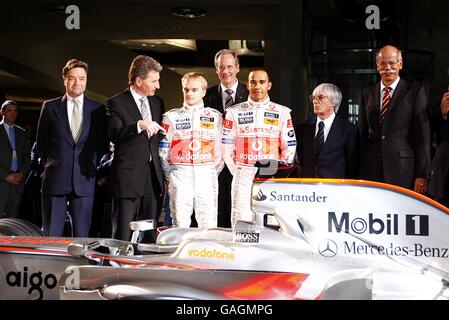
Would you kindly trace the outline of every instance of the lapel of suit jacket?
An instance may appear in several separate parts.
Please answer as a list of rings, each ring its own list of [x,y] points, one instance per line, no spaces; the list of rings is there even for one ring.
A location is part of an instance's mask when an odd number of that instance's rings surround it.
[[[403,95],[406,93],[407,89],[407,82],[401,78],[393,94],[392,98],[389,112],[391,112],[402,99]],[[388,115],[387,113],[387,117],[388,119]]]
[[[9,137],[6,131],[6,129],[4,125],[4,121],[3,119],[0,123],[0,134],[1,138],[5,140],[6,143],[9,147],[12,152],[12,148],[10,142]]]
[[[131,115],[136,122],[140,120],[142,120],[142,116],[140,112],[139,108],[134,99],[131,93],[130,88],[128,88],[125,92],[124,98],[125,96],[126,109]]]
[[[89,133],[90,124],[91,120],[90,114],[91,114],[92,105],[90,99],[85,96],[87,95],[84,95],[83,104],[83,115],[82,113],[83,118],[82,129],[80,137],[78,141],[79,144],[81,141],[85,141],[86,140]]]
[[[236,94],[235,104],[240,103],[246,101],[248,97],[245,86],[239,82],[237,87]]]
[[[58,121],[63,129],[62,132],[64,133],[64,137],[69,140],[70,143],[74,143],[74,141],[70,127],[69,120],[68,121],[67,100],[67,96],[65,95],[61,97],[61,98],[57,103],[56,107],[54,109],[55,114]]]
[[[340,135],[342,131],[342,123],[340,118],[336,115],[330,129],[328,133],[328,135],[323,148],[326,148],[326,146],[331,146],[335,145],[340,138]]]
[[[160,109],[158,105],[159,103],[158,99],[155,97],[149,96],[147,97],[150,109],[152,120],[157,122],[161,115],[160,114]]]

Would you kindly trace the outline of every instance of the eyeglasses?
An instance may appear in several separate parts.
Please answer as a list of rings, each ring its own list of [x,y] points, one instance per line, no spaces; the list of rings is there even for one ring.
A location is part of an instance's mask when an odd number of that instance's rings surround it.
[[[327,98],[328,98],[327,96],[323,95],[316,96],[310,95],[309,98],[312,103],[316,98],[318,101],[322,101]]]
[[[388,66],[386,65],[393,66],[394,66],[400,63],[401,62],[397,60],[395,61],[378,61],[377,64],[383,67],[384,66]]]

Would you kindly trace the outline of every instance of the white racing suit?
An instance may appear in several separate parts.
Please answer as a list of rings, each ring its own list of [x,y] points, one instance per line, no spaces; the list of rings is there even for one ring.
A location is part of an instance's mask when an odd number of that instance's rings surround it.
[[[217,227],[218,201],[218,181],[217,177],[224,165],[222,156],[221,135],[223,118],[221,113],[211,108],[205,108],[203,104],[197,106],[184,106],[180,108],[171,110],[163,114],[162,125],[168,133],[163,134],[159,146],[159,152],[165,177],[168,181],[169,204],[174,227],[190,227],[192,214],[194,208],[198,227],[210,228]]]
[[[252,183],[257,170],[255,163],[260,160],[277,160],[292,164],[296,150],[296,139],[290,114],[291,110],[284,106],[271,102],[268,97],[265,101],[257,103],[251,100],[229,107],[226,111],[226,115],[223,125],[222,141],[224,148],[224,159],[233,177],[232,186],[232,225],[235,225],[236,220],[243,220],[250,221],[254,218],[251,209],[251,193]]]

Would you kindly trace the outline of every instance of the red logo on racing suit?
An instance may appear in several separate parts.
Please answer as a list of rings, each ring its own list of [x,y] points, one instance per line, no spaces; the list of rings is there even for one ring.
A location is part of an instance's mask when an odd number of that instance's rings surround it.
[[[233,121],[229,120],[225,120],[223,126],[225,127],[223,128],[232,129],[233,125]]]
[[[292,120],[290,119],[288,119],[287,124],[288,129],[289,128],[293,127]]]
[[[167,132],[168,132],[170,125],[165,123],[163,123],[162,126],[165,130]]]

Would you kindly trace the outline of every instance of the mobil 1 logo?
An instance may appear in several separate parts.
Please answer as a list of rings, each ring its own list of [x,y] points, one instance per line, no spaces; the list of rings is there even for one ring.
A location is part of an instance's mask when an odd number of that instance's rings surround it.
[[[387,214],[386,216],[382,217],[369,213],[367,218],[363,218],[359,216],[351,217],[350,212],[342,212],[340,215],[335,212],[328,212],[328,232],[363,234],[373,234],[377,235],[381,234],[392,235],[399,235],[400,225],[402,224],[405,236],[429,236],[429,215],[414,215],[408,214],[401,217],[397,214]]]

